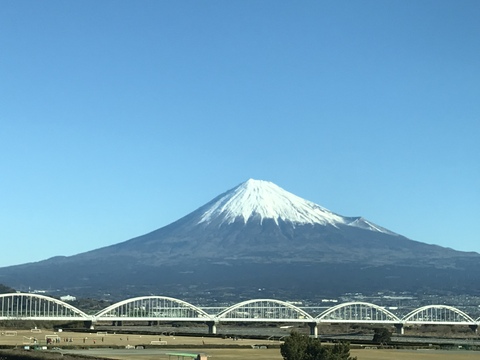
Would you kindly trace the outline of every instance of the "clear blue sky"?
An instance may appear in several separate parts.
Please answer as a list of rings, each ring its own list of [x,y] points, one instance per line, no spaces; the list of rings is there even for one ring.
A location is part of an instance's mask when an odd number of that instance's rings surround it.
[[[225,191],[250,178],[268,180],[293,193],[345,216],[360,216],[415,240],[480,253],[480,1],[276,1],[46,1],[2,0],[0,6],[0,266],[36,261],[59,255],[71,255],[127,240],[171,223]]]

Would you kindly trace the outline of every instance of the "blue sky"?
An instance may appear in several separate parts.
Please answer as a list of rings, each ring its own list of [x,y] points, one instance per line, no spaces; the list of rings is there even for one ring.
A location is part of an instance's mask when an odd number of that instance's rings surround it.
[[[58,255],[71,255],[127,240],[173,222],[225,191],[250,178],[268,180],[293,193],[345,216],[360,216],[415,240],[480,253],[480,5],[478,1],[115,1],[43,1],[3,0],[0,4],[0,198],[0,266],[37,261]]]

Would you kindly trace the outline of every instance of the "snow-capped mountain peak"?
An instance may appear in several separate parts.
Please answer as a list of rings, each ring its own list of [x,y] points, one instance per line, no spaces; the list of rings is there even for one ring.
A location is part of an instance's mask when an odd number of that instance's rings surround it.
[[[245,182],[219,196],[206,205],[198,223],[210,223],[216,221],[229,224],[239,219],[246,223],[253,218],[261,222],[265,219],[272,219],[278,224],[279,220],[296,224],[316,224],[337,226],[338,224],[349,225],[379,232],[388,232],[388,230],[378,227],[360,218],[349,218],[336,214],[321,206],[297,196],[268,181],[250,179]]]

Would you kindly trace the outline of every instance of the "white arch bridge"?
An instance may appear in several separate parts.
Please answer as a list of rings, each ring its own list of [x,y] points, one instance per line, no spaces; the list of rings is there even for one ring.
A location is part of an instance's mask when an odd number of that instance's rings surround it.
[[[128,321],[136,322],[145,321],[150,323],[171,322],[199,322],[207,324],[211,334],[215,334],[217,325],[223,323],[253,322],[264,323],[304,323],[310,326],[311,335],[318,336],[317,325],[324,323],[376,324],[393,325],[397,328],[397,333],[402,334],[405,325],[455,325],[468,326],[476,332],[480,318],[474,319],[464,312],[454,307],[445,305],[430,305],[416,309],[401,317],[396,315],[383,307],[368,302],[349,302],[340,304],[327,309],[320,314],[314,317],[302,309],[288,302],[272,299],[254,299],[238,303],[222,310],[215,314],[209,313],[199,307],[178,299],[164,296],[146,296],[127,299],[116,303],[94,314],[89,314],[63,301],[50,297],[37,294],[23,293],[0,294],[0,321],[15,320],[83,321],[90,326],[100,322],[110,322],[118,324]]]

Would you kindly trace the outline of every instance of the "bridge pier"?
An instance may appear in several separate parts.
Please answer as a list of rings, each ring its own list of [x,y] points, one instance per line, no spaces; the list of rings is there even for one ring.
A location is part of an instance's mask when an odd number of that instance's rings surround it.
[[[216,334],[217,333],[217,329],[216,328],[217,322],[213,321],[207,321],[206,323],[208,326],[208,333],[212,335]]]
[[[394,325],[396,329],[396,334],[400,335],[404,335],[404,324],[400,323],[398,324],[394,324]]]
[[[476,324],[472,324],[474,325],[469,325],[469,328],[475,333],[477,333],[478,327],[478,325]]]
[[[93,321],[84,321],[84,324],[85,328],[91,329],[93,330],[94,328]]]
[[[310,336],[316,338],[318,338],[318,328],[317,323],[308,323],[308,324],[310,328]]]

